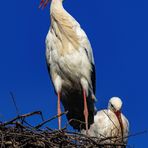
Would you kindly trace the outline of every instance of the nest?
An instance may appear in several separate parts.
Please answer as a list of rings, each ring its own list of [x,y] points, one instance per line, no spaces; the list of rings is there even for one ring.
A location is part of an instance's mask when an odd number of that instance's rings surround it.
[[[44,148],[57,147],[72,148],[70,147],[79,148],[85,148],[83,147],[92,148],[96,147],[101,148],[123,148],[127,147],[125,145],[121,143],[117,144],[112,143],[107,145],[104,141],[107,139],[101,140],[97,139],[99,138],[94,137],[90,137],[86,135],[81,134],[77,132],[68,131],[67,128],[68,124],[66,124],[64,128],[60,130],[54,130],[47,127],[43,129],[42,127],[48,122],[49,122],[58,117],[59,116],[55,116],[47,120],[46,120],[39,124],[35,126],[33,126],[26,122],[26,118],[35,115],[40,115],[43,120],[43,118],[42,113],[39,111],[21,115],[7,122],[1,123],[0,124],[0,144],[1,148],[6,148],[4,147],[13,148]],[[67,113],[63,112],[60,116]]]

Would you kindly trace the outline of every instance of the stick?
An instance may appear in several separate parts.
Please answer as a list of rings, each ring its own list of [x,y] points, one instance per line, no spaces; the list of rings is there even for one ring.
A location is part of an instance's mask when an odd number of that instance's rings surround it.
[[[10,94],[11,97],[16,110],[16,114],[19,116],[19,110],[16,103],[14,95],[11,91]]]
[[[9,124],[13,124],[14,122],[14,121],[25,118],[30,116],[34,115],[38,114],[36,115],[41,115],[42,114],[41,111],[34,111],[36,112],[26,113],[28,114],[19,115],[15,118],[9,121],[2,124],[4,126],[8,125]]]
[[[68,113],[67,111],[65,112],[64,112],[59,115],[57,115],[43,122],[36,126],[34,127],[37,129],[41,127],[47,123],[55,119],[55,118],[59,118],[58,117]]]

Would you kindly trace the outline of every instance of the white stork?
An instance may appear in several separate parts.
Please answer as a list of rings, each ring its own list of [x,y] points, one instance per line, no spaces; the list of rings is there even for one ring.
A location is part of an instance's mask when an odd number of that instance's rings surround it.
[[[89,126],[94,122],[94,111],[95,89],[95,70],[93,54],[91,46],[86,34],[80,26],[78,22],[63,8],[62,0],[51,0],[50,13],[51,21],[51,25],[48,33],[46,39],[46,55],[47,63],[49,71],[56,93],[58,96],[58,101],[57,105],[58,115],[62,114],[61,113],[60,101],[61,101],[66,111],[68,111],[67,117],[69,121],[72,119],[77,119],[71,121],[70,124],[75,129],[84,129],[88,130]],[[50,0],[41,0],[40,6],[45,7]],[[61,129],[61,117],[58,117],[58,121],[59,129]],[[82,121],[86,123],[80,127],[81,123],[77,121]]]
[[[91,125],[89,130],[88,131],[89,135],[93,137],[98,137],[100,140],[101,141],[106,144],[117,144],[121,143],[125,144],[127,143],[127,139],[129,131],[129,123],[127,119],[121,112],[122,102],[120,98],[116,97],[112,97],[109,102],[108,107],[108,109],[102,110],[97,112],[97,113],[94,118],[94,123]],[[81,133],[86,134],[86,131],[84,130],[82,130]]]

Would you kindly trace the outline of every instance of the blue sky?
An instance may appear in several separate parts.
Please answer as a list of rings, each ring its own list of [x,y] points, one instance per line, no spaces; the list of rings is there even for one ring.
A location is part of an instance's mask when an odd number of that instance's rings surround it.
[[[91,1],[85,0],[78,1],[72,0],[65,0],[64,3],[65,8],[76,18],[86,32],[91,42],[93,48],[97,73],[97,92],[96,96],[98,99],[97,108],[106,108],[110,97],[115,96],[121,97],[123,101],[123,112],[129,120],[131,133],[142,131],[148,129],[148,113],[147,109],[148,99],[148,41],[148,2],[145,0],[123,0],[95,0]],[[45,38],[50,25],[49,14],[49,6],[43,11],[38,8],[39,0],[30,0],[24,1],[15,0],[11,1],[1,1],[0,16],[0,81],[0,120],[4,121],[12,118],[17,114],[8,91],[14,92],[20,113],[30,112],[36,110],[42,110],[45,117],[48,118],[56,114],[56,103],[57,99],[55,95],[47,72],[45,58]],[[129,144],[135,146],[135,148],[144,148],[148,147],[148,134],[132,137],[129,140]],[[57,120],[52,122],[49,126],[53,128],[57,128]],[[36,118],[31,121],[32,124],[36,124],[40,119]],[[63,120],[63,125],[65,124],[66,120]]]

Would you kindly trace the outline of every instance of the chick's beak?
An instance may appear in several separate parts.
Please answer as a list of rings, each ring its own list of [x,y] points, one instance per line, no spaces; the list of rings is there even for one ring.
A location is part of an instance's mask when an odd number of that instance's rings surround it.
[[[123,124],[121,116],[121,112],[120,111],[116,111],[114,112],[119,122],[121,130],[122,138],[123,141]]]

